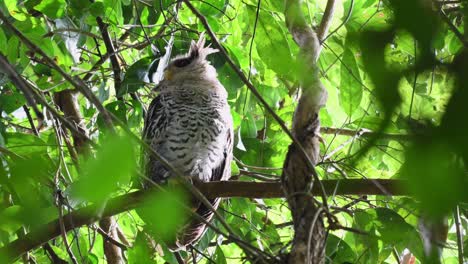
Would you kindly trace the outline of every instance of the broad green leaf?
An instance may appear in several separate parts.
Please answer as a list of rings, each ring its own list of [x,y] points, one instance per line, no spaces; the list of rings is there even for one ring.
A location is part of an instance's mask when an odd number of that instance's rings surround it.
[[[279,106],[279,101],[287,95],[287,91],[285,87],[282,86],[274,87],[264,85],[260,85],[256,87],[262,96],[267,102],[270,107],[275,108]]]
[[[44,0],[34,7],[34,9],[39,11],[43,13],[52,19],[55,19],[63,17],[66,9],[67,4],[65,0]]]
[[[63,249],[59,247],[52,244],[50,246],[54,251],[57,255],[58,257],[64,260],[68,259],[69,257],[66,251]]]
[[[327,238],[326,248],[326,252],[328,263],[354,263],[357,258],[356,254],[350,246],[349,244],[344,241],[333,234],[329,234]]]
[[[128,126],[131,127],[139,127],[139,126],[143,121],[143,109],[141,104],[142,103],[137,100],[132,100],[131,102],[131,106],[132,106],[129,112],[130,112],[130,114],[128,118]]]
[[[5,113],[9,114],[13,112],[22,106],[26,103],[26,101],[23,95],[15,90],[11,89],[7,86],[8,87],[4,87],[0,94],[0,111],[4,111]]]
[[[220,264],[227,264],[227,261],[222,249],[218,246],[216,249],[214,259],[215,263]]]
[[[1,51],[5,51],[7,48],[7,42],[8,40],[3,30],[3,29],[0,28],[0,49]]]
[[[292,74],[294,69],[294,62],[292,59],[292,54],[288,42],[287,42],[285,33],[282,28],[283,22],[280,23],[271,12],[260,10],[257,23],[256,35],[254,41],[258,55],[266,65],[280,75],[287,76]],[[251,24],[254,25],[256,14],[256,10],[250,7],[248,8]]]
[[[225,0],[212,0],[208,6],[206,3],[199,2],[199,6],[198,6],[201,13],[209,18],[213,18],[220,17],[224,14],[229,3],[229,1]]]
[[[392,210],[385,208],[377,208],[374,209],[376,216],[376,220],[377,220],[375,224],[381,236],[380,237],[384,243],[396,244],[405,240],[406,238],[406,233],[410,232],[413,228],[407,224],[405,220],[402,217]]]
[[[16,37],[10,37],[8,41],[7,48],[5,52],[5,54],[10,62],[14,65],[18,63],[17,59],[19,55],[19,51],[20,43],[18,38]]]
[[[351,44],[347,42],[346,47],[343,56],[340,71],[341,74],[339,99],[340,105],[345,113],[350,117],[351,117],[356,110],[360,105],[362,97],[363,90],[362,86],[362,82],[358,66],[356,62],[355,55],[356,53]]]
[[[409,180],[408,185],[411,191],[421,202],[421,206],[425,212],[431,216],[441,216],[446,214],[460,201],[467,197],[465,189],[466,183],[466,176],[462,168],[455,158],[454,153],[445,142],[438,142],[437,140],[426,138],[408,150],[406,154],[406,160],[401,172],[402,177]]]
[[[145,222],[147,226],[146,227],[158,241],[163,241],[169,244],[174,243],[176,234],[180,231],[188,218],[188,212],[190,205],[187,195],[184,191],[179,188],[170,187],[163,190],[158,190],[158,188],[146,198],[141,207],[137,209],[138,214]]]
[[[121,89],[118,91],[116,96],[122,96],[127,93],[131,93],[136,91],[144,86],[148,81],[148,75],[147,77],[149,66],[153,62],[153,58],[149,57],[145,57],[137,61],[129,67],[125,74],[123,81],[121,85],[122,85]]]
[[[151,250],[148,246],[149,244],[147,239],[145,233],[141,232],[138,232],[136,239],[132,246],[127,252],[128,259],[128,263],[132,263],[151,264],[157,263],[152,257],[152,252]]]
[[[5,2],[4,2],[11,16],[20,21],[24,21],[26,20],[28,15],[27,14],[24,9],[19,6],[17,2],[19,1],[15,0],[5,0]]]
[[[376,229],[373,222],[375,217],[370,213],[363,211],[359,210],[355,212],[354,218],[353,227],[363,231],[367,232],[367,235],[363,235],[355,233],[353,236],[356,243],[356,253],[359,257],[359,263],[378,263],[379,254],[378,241],[376,234]]]
[[[113,114],[122,121],[122,122],[127,123],[127,119],[126,115],[127,111],[127,107],[125,103],[122,101],[118,100],[110,103],[105,106],[105,108]],[[100,117],[102,117],[101,114]]]
[[[19,155],[29,155],[37,153],[45,154],[48,146],[45,141],[38,137],[30,134],[20,133],[5,133],[6,144],[7,148],[13,152]]]
[[[107,134],[104,140],[101,144],[94,157],[88,157],[82,166],[81,176],[78,182],[74,183],[71,189],[72,196],[86,201],[97,202],[103,201],[120,188],[126,187],[130,179],[136,168],[135,151],[133,147],[133,143],[129,138]]]
[[[90,13],[95,17],[103,16],[104,14],[104,4],[101,2],[95,2],[91,4],[89,8]]]
[[[21,206],[17,205],[13,205],[13,206],[8,207],[1,211],[0,212],[0,229],[7,232],[11,234],[15,232],[22,226],[22,222],[20,221],[19,216],[20,213],[23,208]]]
[[[243,138],[256,138],[257,136],[257,127],[253,116],[249,113],[244,117],[244,118],[241,123],[241,128],[240,126],[241,132],[241,134]]]

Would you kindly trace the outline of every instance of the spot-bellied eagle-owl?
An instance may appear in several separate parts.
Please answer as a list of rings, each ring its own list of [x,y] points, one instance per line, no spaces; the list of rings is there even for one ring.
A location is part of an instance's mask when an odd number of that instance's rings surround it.
[[[160,83],[158,89],[160,93],[151,103],[146,115],[143,133],[143,139],[149,144],[151,148],[170,162],[174,167],[194,181],[202,182],[226,180],[230,177],[230,163],[232,159],[233,134],[232,119],[227,101],[227,92],[217,78],[216,70],[206,59],[207,55],[217,52],[217,50],[205,46],[204,36],[202,35],[196,44],[193,40],[188,53],[174,58],[165,69],[164,78]],[[198,220],[193,219],[177,234],[176,242],[169,247],[174,251],[180,250],[197,241],[203,234],[206,229],[206,225]],[[147,177],[157,183],[164,183],[172,174],[159,162],[153,157],[147,153],[143,158]],[[208,221],[213,217],[213,213],[201,203],[196,203],[196,213]],[[219,206],[220,199],[213,199],[209,201],[215,209]]]

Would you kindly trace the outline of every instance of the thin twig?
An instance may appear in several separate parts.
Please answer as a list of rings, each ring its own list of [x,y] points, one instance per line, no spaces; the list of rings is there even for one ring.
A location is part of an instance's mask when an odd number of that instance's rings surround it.
[[[346,17],[340,25],[331,32],[325,37],[319,38],[322,44],[323,43],[330,37],[334,34],[343,26],[348,22],[351,16],[353,10],[354,4],[354,0],[351,0],[349,9],[348,10]]]
[[[460,215],[459,206],[456,206],[455,210],[454,211],[454,217],[456,230],[458,251],[458,258],[459,264],[464,264],[464,247],[463,232],[463,228],[460,221]]]
[[[346,136],[350,136],[355,137],[353,136],[359,135],[360,138],[370,138],[374,137],[377,132],[376,132],[362,128],[362,129],[357,130],[338,128],[326,127],[322,127],[320,131],[321,133],[325,134],[329,134]],[[413,136],[408,134],[403,134],[387,133],[385,134],[378,134],[380,135],[382,139],[386,139],[400,141],[406,141],[411,140]]]
[[[24,78],[19,75],[14,68],[8,61],[6,57],[0,52],[0,66],[5,72],[9,77],[11,81],[15,84],[15,86],[23,92],[23,94],[28,94],[36,100],[45,107],[69,129],[73,132],[78,134],[82,134],[76,127],[75,125],[58,113],[56,109],[48,104],[45,99],[41,96],[32,88],[30,86],[24,79]],[[82,136],[87,137],[86,134]],[[91,140],[91,144],[93,144]]]
[[[97,24],[101,33],[108,54],[110,59],[113,71],[114,77],[114,87],[116,94],[119,94],[121,87],[122,82],[121,75],[121,69],[120,64],[115,51],[113,43],[110,37],[110,35],[108,31],[108,25],[103,21],[101,17],[97,16],[99,17],[96,17]],[[122,100],[122,98],[120,97],[116,97],[120,100]]]
[[[129,245],[123,244],[123,243],[118,241],[108,234],[101,228],[98,226],[92,226],[93,229],[97,231],[97,232],[103,236],[103,238],[116,246],[117,246],[123,250],[124,251],[128,249]]]
[[[77,260],[72,251],[71,252],[71,248],[67,238],[67,234],[66,234],[68,230],[66,230],[63,219],[63,209],[61,201],[61,197],[57,197],[57,205],[59,213],[59,219],[58,217],[62,239],[68,255],[73,264],[78,264]]]
[[[40,48],[32,42],[10,22],[6,16],[0,10],[0,18],[3,22],[3,25],[15,34],[20,40],[23,43],[33,52],[38,54],[42,56],[42,58],[51,68],[55,70],[66,80],[75,88],[83,94],[99,111],[103,116],[105,122],[111,130],[112,120],[108,112],[100,102],[98,98],[93,94],[83,81],[77,78],[74,78],[65,72],[52,58],[48,57],[46,53]]]
[[[468,43],[464,36],[463,35],[458,29],[450,20],[450,18],[446,15],[442,9],[439,9],[439,13],[442,18],[449,28],[461,42],[466,49],[468,47]]]

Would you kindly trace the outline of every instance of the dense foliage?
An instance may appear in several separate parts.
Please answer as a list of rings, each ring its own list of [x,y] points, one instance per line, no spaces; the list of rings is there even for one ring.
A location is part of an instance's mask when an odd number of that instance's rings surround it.
[[[426,7],[418,1],[343,0],[338,3],[318,63],[323,83],[330,96],[320,115],[322,130],[321,160],[316,169],[321,179],[407,179],[409,196],[364,196],[327,194],[333,213],[343,228],[330,230],[327,240],[327,263],[398,263],[404,252],[411,251],[419,264],[424,258],[420,226],[422,218],[441,222],[441,233],[448,229],[448,236],[441,246],[443,263],[460,263],[462,249],[468,242],[462,235],[468,228],[467,186],[466,165],[468,161],[468,58],[465,50],[468,45],[468,33],[464,34],[467,8],[459,1],[425,1]],[[156,93],[152,90],[158,80],[158,66],[168,49],[174,55],[186,52],[192,40],[206,29],[184,4],[169,0],[105,0],[93,1],[71,0],[5,0],[0,3],[0,11],[7,17],[7,21],[0,20],[0,54],[6,57],[16,71],[50,107],[27,95],[0,66],[0,195],[0,245],[4,246],[66,213],[93,203],[105,205],[106,199],[134,191],[138,186],[139,143],[128,132],[140,135],[145,109]],[[228,54],[249,78],[269,105],[289,126],[300,92],[295,61],[299,51],[286,27],[282,1],[224,0],[191,1],[205,17]],[[290,139],[227,63],[225,57],[218,53],[210,58],[228,92],[235,128],[235,160],[232,165],[232,179],[245,181],[279,181]],[[131,210],[116,216],[118,224],[129,244],[125,252],[128,263],[175,263],[175,259],[160,239],[173,232],[176,226],[186,215],[183,207],[174,202],[174,195],[158,194],[150,198],[139,211]],[[272,255],[287,253],[293,234],[290,212],[283,199],[260,199],[232,198],[222,203],[219,212],[237,235],[258,249]],[[52,262],[52,255],[67,261],[73,256],[81,263],[106,263],[98,226],[90,225],[75,229],[32,251],[20,261]],[[245,253],[237,244],[210,229],[191,254],[197,255],[202,263],[244,263]],[[73,88],[83,131],[88,131],[87,147],[77,143],[78,138],[52,110],[62,111],[67,121],[78,122],[55,99],[61,92]],[[105,115],[53,66],[52,61],[70,76],[89,87],[99,103],[121,121],[114,122],[118,136],[112,135]],[[328,1],[309,0],[303,2],[303,11],[311,25],[319,25]],[[50,57],[50,61],[26,44],[22,36]],[[225,233],[225,227],[215,220],[213,225]],[[7,27],[6,22],[16,27],[21,35]]]

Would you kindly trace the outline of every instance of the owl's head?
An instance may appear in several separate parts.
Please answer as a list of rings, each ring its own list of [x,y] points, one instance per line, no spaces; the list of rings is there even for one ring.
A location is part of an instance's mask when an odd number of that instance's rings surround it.
[[[164,74],[164,79],[168,81],[174,81],[187,79],[194,78],[205,78],[207,79],[216,78],[216,71],[214,68],[206,58],[209,54],[218,52],[218,50],[210,47],[209,46],[205,47],[205,40],[204,33],[202,33],[198,41],[196,42],[192,40],[191,44],[190,49],[186,54],[176,56],[169,64],[166,68]]]

